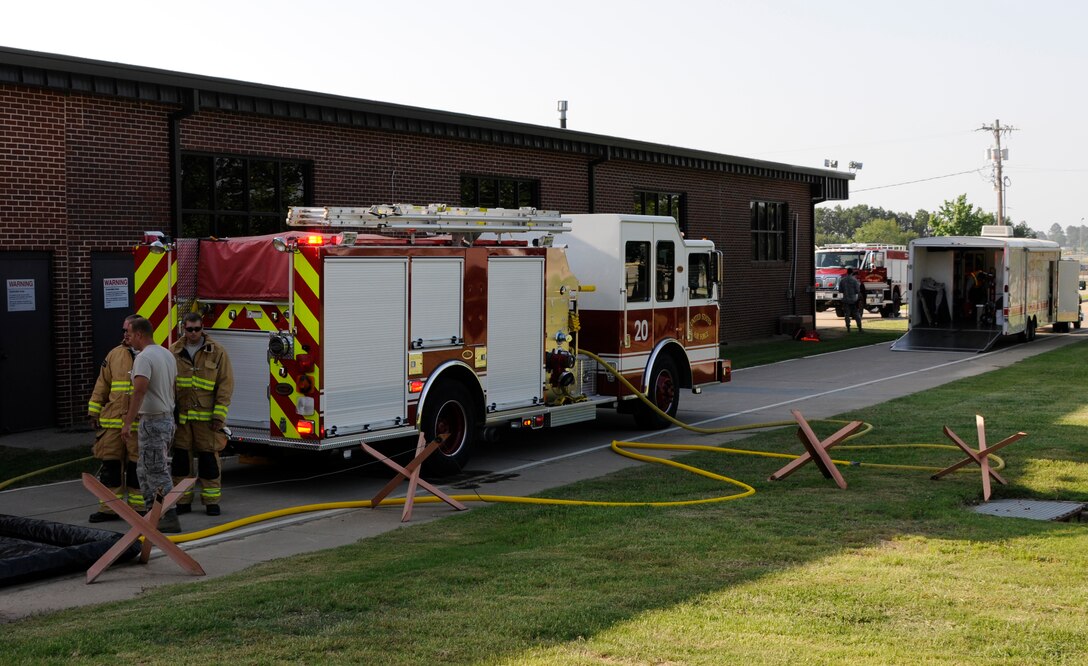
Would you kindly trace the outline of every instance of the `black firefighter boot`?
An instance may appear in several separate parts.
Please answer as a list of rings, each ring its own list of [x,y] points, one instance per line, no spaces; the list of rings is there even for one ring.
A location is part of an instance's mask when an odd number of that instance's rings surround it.
[[[161,516],[158,525],[158,530],[163,533],[179,533],[182,531],[176,509],[171,508]]]

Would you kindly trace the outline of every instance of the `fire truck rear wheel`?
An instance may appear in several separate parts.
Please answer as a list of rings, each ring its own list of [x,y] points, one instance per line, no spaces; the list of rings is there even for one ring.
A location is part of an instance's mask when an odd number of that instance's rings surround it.
[[[671,417],[675,417],[678,410],[679,398],[679,374],[675,363],[671,358],[664,356],[657,360],[651,372],[647,395],[656,406]],[[636,424],[643,429],[660,429],[671,425],[669,421],[640,401],[634,412]]]
[[[902,302],[900,291],[895,291],[892,296],[891,302],[886,306],[882,312],[882,317],[887,318],[894,318],[899,316],[901,310]]]
[[[437,437],[445,437],[444,441],[424,463],[424,469],[429,476],[445,476],[460,472],[468,461],[472,452],[472,445],[477,429],[477,417],[469,389],[457,381],[448,381],[437,386],[434,393],[428,396],[422,421],[423,431],[426,439],[429,443]]]

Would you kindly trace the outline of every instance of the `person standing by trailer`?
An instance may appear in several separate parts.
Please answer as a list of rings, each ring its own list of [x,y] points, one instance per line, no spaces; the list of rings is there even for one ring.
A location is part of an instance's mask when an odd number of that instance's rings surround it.
[[[152,325],[146,318],[138,317],[129,322],[130,342],[137,352],[131,372],[133,391],[128,410],[122,421],[121,436],[129,446],[137,445],[131,428],[139,416],[137,472],[146,507],[150,507],[156,499],[164,496],[173,489],[168,456],[175,429],[174,416],[174,386],[176,375],[176,364],[169,351],[154,342]],[[163,532],[177,533],[181,531],[176,509],[172,508],[161,515],[158,529]]]
[[[136,442],[132,441],[130,446],[121,436],[123,417],[127,413],[133,389],[130,373],[136,353],[131,346],[129,324],[138,315],[129,315],[123,322],[123,341],[108,353],[102,363],[100,372],[88,403],[88,419],[96,434],[92,455],[102,463],[98,478],[119,500],[126,501],[134,509],[142,513],[145,507],[136,469],[138,452]],[[96,523],[116,520],[120,518],[105,502],[100,502],[98,511],[90,515],[89,522]]]
[[[843,295],[844,311],[844,315],[847,331],[849,332],[851,328],[851,319],[856,320],[858,332],[862,332],[861,310],[859,300],[861,297],[862,289],[861,284],[854,275],[854,269],[847,267],[845,276],[840,281],[838,288]]]
[[[196,476],[200,491],[201,502],[208,516],[221,515],[221,466],[219,453],[226,443],[226,437],[218,436],[223,431],[234,387],[234,377],[229,357],[225,349],[204,333],[202,319],[200,313],[190,312],[183,319],[184,334],[171,348],[177,367],[178,427],[174,442],[172,469],[174,484],[185,478]],[[191,511],[194,492],[190,491],[183,496],[176,507],[181,514]],[[196,474],[193,469],[194,454],[196,459]]]

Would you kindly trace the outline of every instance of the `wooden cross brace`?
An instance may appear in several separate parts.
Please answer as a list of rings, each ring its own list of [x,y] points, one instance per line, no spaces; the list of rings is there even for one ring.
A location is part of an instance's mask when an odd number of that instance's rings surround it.
[[[863,421],[852,421],[826,439],[821,441],[812,429],[799,410],[791,410],[792,415],[799,425],[797,433],[798,438],[807,451],[771,475],[768,479],[773,481],[785,478],[810,461],[816,465],[825,478],[834,479],[839,488],[846,489],[847,484],[828,454],[827,451],[864,426]]]
[[[1002,448],[1026,436],[1026,432],[1018,432],[992,446],[988,447],[986,442],[985,421],[983,416],[976,414],[976,423],[979,447],[977,451],[971,448],[965,443],[947,426],[942,427],[944,434],[966,453],[968,457],[934,474],[931,478],[935,480],[967,465],[973,463],[978,464],[981,469],[984,501],[989,501],[991,494],[991,478],[1003,485],[1007,483],[999,474],[990,467],[988,457]]]
[[[195,482],[196,478],[187,478],[175,486],[163,499],[161,503],[156,499],[150,512],[145,516],[141,516],[125,502],[99,482],[97,478],[87,473],[82,473],[82,482],[85,488],[109,506],[122,518],[131,525],[131,529],[100,558],[87,572],[87,584],[92,583],[108,568],[134,543],[142,536],[145,538],[141,548],[140,563],[148,563],[152,545],[157,546],[180,566],[193,575],[205,575],[204,570],[193,558],[182,550],[156,528],[162,513],[173,507],[180,498]]]
[[[375,508],[404,480],[408,479],[408,488],[402,513],[402,522],[408,522],[411,517],[417,487],[421,486],[457,510],[466,510],[467,507],[444,493],[424,479],[420,478],[421,464],[443,443],[445,436],[437,437],[428,444],[422,432],[417,441],[416,454],[412,461],[403,467],[363,442],[360,446],[372,456],[397,472],[393,479],[384,486],[371,500],[371,508]]]

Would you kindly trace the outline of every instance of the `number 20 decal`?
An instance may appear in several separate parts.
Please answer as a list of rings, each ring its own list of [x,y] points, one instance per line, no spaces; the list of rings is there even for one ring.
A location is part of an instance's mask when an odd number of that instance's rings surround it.
[[[634,336],[635,342],[648,340],[649,336],[649,326],[647,320],[636,320],[633,322],[635,331]]]

